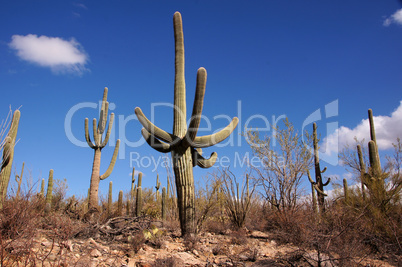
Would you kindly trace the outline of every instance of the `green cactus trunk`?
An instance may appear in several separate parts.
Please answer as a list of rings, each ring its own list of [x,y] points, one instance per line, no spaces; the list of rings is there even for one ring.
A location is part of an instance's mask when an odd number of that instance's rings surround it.
[[[45,213],[49,213],[51,209],[52,200],[53,184],[53,169],[51,169],[49,173],[49,175],[47,191],[45,202]]]
[[[111,216],[112,204],[113,200],[112,199],[112,193],[113,183],[114,182],[110,181],[109,186],[108,199],[107,212],[108,216]]]
[[[166,219],[166,210],[167,212],[166,203],[167,202],[166,195],[166,189],[164,186],[162,189],[162,206],[161,204],[162,208],[161,212],[162,214],[162,220],[165,221]]]
[[[360,145],[357,145],[358,159],[359,159],[360,173],[361,186],[361,190],[363,201],[365,201],[366,200],[365,187],[364,183],[365,181],[366,166],[364,161],[363,156],[362,149]]]
[[[192,167],[199,166],[203,168],[210,168],[215,162],[217,157],[217,153],[212,153],[209,159],[203,158],[201,148],[210,147],[224,140],[230,135],[237,125],[238,119],[234,117],[230,124],[219,132],[207,136],[197,137],[197,133],[201,119],[206,82],[206,70],[203,68],[199,68],[197,74],[196,90],[191,119],[187,129],[186,108],[186,91],[184,69],[184,43],[181,13],[177,12],[173,16],[175,47],[175,71],[174,94],[174,113],[173,134],[168,133],[152,124],[145,116],[139,107],[134,110],[141,124],[143,125],[142,134],[147,143],[156,150],[163,153],[171,152],[176,185],[178,210],[181,230],[183,236],[190,234],[195,234],[196,230],[195,219],[195,201],[193,172]]]
[[[126,205],[126,215],[129,216],[130,214],[130,208],[131,202],[129,198],[127,198]]]
[[[20,111],[16,110],[13,115],[9,131],[7,135],[4,140],[3,155],[1,164],[0,179],[0,208],[2,208],[3,202],[7,194],[8,186],[10,179],[14,154],[14,148],[16,140],[18,129],[20,117]]]
[[[137,217],[141,216],[142,210],[142,177],[142,173],[140,172],[138,176],[138,183],[136,193],[136,215]]]
[[[102,140],[102,136],[106,128],[107,117],[109,104],[107,101],[107,96],[108,90],[106,87],[104,90],[99,121],[97,126],[97,120],[93,118],[93,124],[94,144],[90,139],[88,127],[88,118],[85,119],[85,136],[88,146],[94,149],[94,156],[91,176],[89,197],[88,206],[89,211],[93,209],[98,209],[98,196],[99,186],[100,180],[103,180],[110,176],[110,175],[113,170],[116,161],[119,148],[120,140],[117,140],[112,159],[106,172],[102,175],[100,175],[101,150],[105,147],[109,139],[111,130],[113,123],[114,118],[114,114],[112,112],[111,114],[108,126],[104,140]]]
[[[118,216],[122,216],[123,214],[123,191],[121,190],[119,191],[118,200]]]
[[[345,204],[348,204],[349,202],[349,194],[347,181],[344,177],[343,182],[344,196],[344,200]]]

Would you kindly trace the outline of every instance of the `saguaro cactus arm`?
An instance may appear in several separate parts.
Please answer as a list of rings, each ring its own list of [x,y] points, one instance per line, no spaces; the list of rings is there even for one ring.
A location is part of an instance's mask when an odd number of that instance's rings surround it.
[[[171,152],[172,148],[172,146],[159,140],[153,135],[148,132],[145,128],[142,128],[141,132],[143,137],[150,146],[159,152],[164,153],[166,153]]]
[[[318,186],[316,182],[312,180],[311,176],[309,171],[307,169],[307,172],[308,178],[313,187],[315,188],[318,193],[323,195],[326,196],[328,195],[324,193],[325,192],[321,190]],[[328,184],[330,180],[330,178],[329,178],[326,184]]]
[[[110,163],[108,168],[104,174],[100,175],[100,180],[103,180],[110,176],[110,175],[113,170],[114,166],[115,165],[119,149],[120,141],[121,140],[117,140],[116,143],[113,155]]]

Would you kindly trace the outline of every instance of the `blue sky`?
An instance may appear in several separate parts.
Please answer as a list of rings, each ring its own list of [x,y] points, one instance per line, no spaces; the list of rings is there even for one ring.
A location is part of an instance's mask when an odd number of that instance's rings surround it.
[[[108,100],[116,116],[110,145],[118,138],[122,139],[119,158],[111,176],[100,184],[101,193],[107,192],[109,181],[113,181],[115,193],[129,189],[131,166],[141,164],[136,169],[143,172],[145,187],[155,186],[156,171],[165,185],[165,168],[150,163],[150,159],[158,160],[161,155],[142,142],[140,123],[135,118],[133,109],[139,105],[147,116],[151,116],[151,104],[158,105],[155,109],[155,124],[168,131],[172,130],[173,111],[159,103],[173,103],[174,49],[172,18],[175,11],[180,11],[183,18],[186,59],[187,108],[190,113],[194,94],[196,71],[201,66],[207,69],[208,77],[203,114],[209,119],[210,125],[205,120],[201,126],[209,129],[200,134],[208,134],[226,125],[228,117],[241,116],[241,121],[232,138],[223,146],[206,149],[205,153],[215,152],[240,174],[243,170],[236,160],[236,155],[244,156],[251,152],[242,134],[245,126],[264,129],[266,119],[271,123],[285,114],[300,132],[306,119],[318,109],[323,119],[317,121],[319,132],[333,146],[326,151],[334,153],[355,136],[368,139],[366,121],[368,107],[374,110],[380,149],[386,151],[401,133],[402,111],[401,103],[402,97],[402,4],[398,1],[208,1],[17,1],[2,1],[0,8],[0,83],[2,94],[0,101],[0,117],[5,118],[11,104],[13,110],[21,106],[21,117],[14,163],[19,173],[23,161],[34,182],[43,177],[47,178],[49,170],[54,169],[55,178],[66,178],[70,189],[68,194],[85,195],[89,184],[94,150],[77,144],[84,141],[84,118],[98,118],[98,110],[92,107],[101,99],[104,86],[109,88]],[[102,150],[101,173],[106,170],[113,152],[113,146]],[[328,166],[328,175],[344,176],[344,168],[323,163]],[[195,168],[196,181],[214,169],[202,170]],[[331,103],[337,103],[331,106],[332,117],[325,116],[325,106]],[[307,125],[310,132],[313,126]]]

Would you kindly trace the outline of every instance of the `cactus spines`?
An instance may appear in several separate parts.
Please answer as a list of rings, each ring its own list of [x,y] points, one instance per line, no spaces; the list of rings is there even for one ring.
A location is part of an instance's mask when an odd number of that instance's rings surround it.
[[[349,197],[348,186],[346,178],[344,178],[343,181],[344,196],[344,200],[346,204],[349,202]]]
[[[111,214],[112,204],[113,201],[112,198],[112,194],[113,182],[111,181],[110,180],[109,185],[108,197],[107,212],[108,216],[112,215]]]
[[[23,179],[24,163],[24,161],[22,165],[21,173],[20,175],[16,174],[15,177],[15,181],[16,181],[18,186],[16,194],[16,198],[20,198],[19,197],[20,194],[22,181]]]
[[[162,212],[161,210],[162,216],[162,220],[165,221],[166,219],[166,210],[167,212],[166,204],[167,200],[166,197],[166,189],[164,186],[162,189]]]
[[[2,203],[6,196],[11,173],[12,166],[14,154],[14,148],[16,140],[18,129],[20,117],[20,111],[16,110],[13,115],[9,131],[7,135],[4,140],[3,152],[3,156],[1,164],[0,177],[0,207],[2,207]]]
[[[217,155],[214,151],[208,160],[202,156],[201,148],[210,147],[224,140],[230,135],[237,125],[238,121],[236,117],[222,130],[211,135],[196,137],[200,122],[203,106],[207,74],[205,68],[199,68],[197,72],[196,85],[196,90],[191,118],[187,129],[186,108],[186,91],[184,69],[184,43],[182,21],[181,13],[177,12],[173,16],[175,47],[175,71],[174,94],[174,111],[173,134],[169,133],[159,128],[146,118],[139,106],[134,110],[143,127],[142,132],[143,137],[151,147],[160,152],[164,153],[171,152],[177,192],[180,224],[182,235],[192,234],[196,232],[195,219],[195,206],[194,183],[193,172],[192,167],[197,165],[203,168],[211,167],[216,162]]]
[[[323,174],[326,170],[326,166],[322,171],[320,167],[319,157],[318,144],[317,131],[317,127],[316,123],[313,123],[313,140],[314,156],[315,178],[316,178],[314,182],[311,177],[309,171],[307,171],[309,181],[313,186],[317,193],[318,206],[321,213],[325,211],[325,196],[327,196],[324,192],[324,186],[328,185],[330,181],[330,178],[328,178],[327,182],[323,184],[322,176],[322,172]],[[316,203],[313,203],[313,208],[316,212],[317,210],[315,207]],[[314,197],[315,193],[314,195],[313,193],[313,199]]]
[[[97,121],[94,117],[93,122],[93,128],[94,142],[92,142],[89,135],[88,124],[88,118],[85,119],[85,136],[87,143],[94,151],[94,157],[91,177],[90,186],[89,202],[88,205],[89,210],[93,209],[93,208],[97,209],[98,205],[98,198],[99,182],[109,177],[114,167],[117,157],[119,149],[120,140],[118,139],[116,143],[113,155],[109,166],[104,174],[100,175],[100,171],[101,151],[106,145],[109,139],[111,130],[113,123],[114,117],[114,113],[111,113],[108,126],[104,140],[102,142],[102,136],[105,130],[108,112],[109,103],[107,102],[107,98],[108,88],[105,88],[104,90],[100,113],[99,122],[97,126]]]
[[[138,183],[137,187],[136,204],[136,215],[137,217],[141,216],[142,208],[142,175],[141,171],[138,175]]]
[[[52,168],[49,172],[48,184],[46,196],[45,203],[45,213],[49,213],[51,209],[52,196],[53,188],[53,170]]]
[[[121,190],[119,191],[118,200],[118,212],[117,210],[118,216],[122,216],[123,214],[123,191]]]

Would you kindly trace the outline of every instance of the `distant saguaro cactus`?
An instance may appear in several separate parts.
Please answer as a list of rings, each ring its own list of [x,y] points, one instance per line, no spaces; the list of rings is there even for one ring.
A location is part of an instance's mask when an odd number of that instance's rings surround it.
[[[135,108],[135,112],[140,122],[144,128],[142,130],[142,135],[149,145],[156,150],[163,153],[171,152],[174,172],[175,174],[180,224],[182,235],[192,234],[196,233],[195,214],[195,200],[193,171],[192,167],[199,166],[203,168],[208,168],[214,165],[218,155],[214,152],[209,159],[203,158],[201,148],[210,147],[222,141],[228,137],[236,127],[238,122],[238,118],[234,117],[229,125],[220,131],[211,135],[196,137],[202,114],[207,74],[205,68],[198,68],[197,75],[196,90],[191,119],[187,129],[186,108],[186,91],[184,69],[184,42],[183,35],[182,18],[180,13],[176,12],[173,16],[175,44],[175,73],[174,96],[174,112],[173,135],[159,128],[146,118],[139,106]]]
[[[131,185],[130,198],[132,204],[133,202],[133,201],[135,193],[135,169],[133,166],[132,175]]]
[[[111,214],[112,208],[112,201],[113,203],[112,196],[113,182],[111,181],[110,180],[109,185],[108,197],[107,212],[108,216],[112,215]]]
[[[165,221],[166,219],[166,210],[167,212],[166,203],[167,202],[166,195],[166,189],[164,186],[162,189],[162,212],[161,210],[162,216],[162,220]]]
[[[118,200],[118,210],[117,212],[118,216],[122,216],[123,214],[123,191],[121,190],[119,191]]]
[[[107,98],[108,88],[105,88],[104,90],[98,126],[97,121],[94,117],[93,122],[93,126],[94,144],[90,139],[88,127],[88,118],[85,119],[85,137],[88,144],[90,148],[94,149],[94,157],[90,185],[90,190],[88,208],[90,210],[94,208],[97,209],[98,207],[98,196],[99,184],[100,180],[103,180],[110,176],[115,164],[119,149],[120,139],[117,140],[112,159],[110,163],[108,168],[104,174],[100,175],[101,150],[105,147],[108,142],[114,118],[114,113],[111,113],[107,131],[104,139],[102,142],[102,136],[105,130],[106,126],[108,111],[109,103],[107,102]]]
[[[137,192],[136,197],[136,217],[141,216],[142,210],[142,173],[140,172],[139,171],[138,178]]]
[[[310,175],[309,171],[307,171],[309,181],[313,186],[317,193],[318,202],[318,206],[321,213],[325,211],[325,196],[327,196],[324,192],[324,186],[327,186],[330,182],[330,178],[328,178],[327,182],[323,184],[322,173],[323,173],[327,170],[326,166],[323,170],[320,169],[319,156],[318,146],[317,129],[316,123],[313,123],[313,139],[314,155],[315,177],[315,181],[313,181]],[[313,207],[315,207],[316,203],[313,203]]]
[[[16,198],[20,198],[19,197],[20,194],[22,181],[23,179],[24,163],[24,161],[22,165],[21,173],[20,175],[16,174],[15,177],[15,181],[16,181],[18,186],[16,194]]]
[[[343,181],[344,197],[344,201],[346,205],[349,201],[349,196],[348,185],[346,177],[345,179],[344,177]]]
[[[159,180],[159,176],[157,173],[156,186],[155,185],[156,193],[156,202],[159,203],[159,189],[161,185],[161,182]]]
[[[53,170],[52,168],[49,172],[48,184],[46,197],[45,202],[45,213],[49,213],[51,209],[52,198],[53,186]]]
[[[7,194],[7,191],[10,178],[14,154],[14,148],[16,140],[18,129],[20,117],[20,111],[16,110],[13,115],[9,131],[7,135],[4,140],[3,152],[3,156],[1,164],[0,177],[0,209]]]
[[[44,195],[45,183],[45,179],[43,178],[42,177],[41,184],[41,188],[40,195],[43,199]]]

